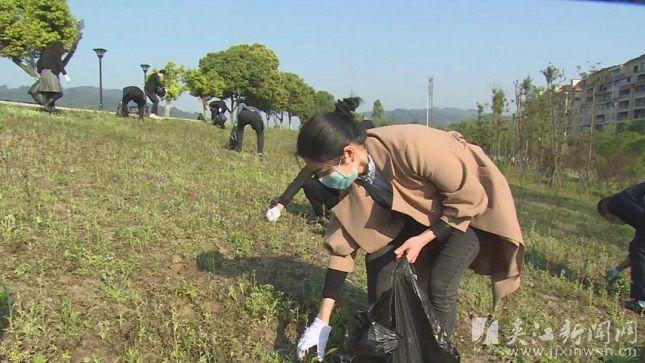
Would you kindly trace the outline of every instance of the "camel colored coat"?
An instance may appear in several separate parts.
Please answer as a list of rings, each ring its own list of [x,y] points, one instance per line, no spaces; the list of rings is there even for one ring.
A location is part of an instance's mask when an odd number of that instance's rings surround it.
[[[490,275],[492,280],[494,305],[504,296],[519,288],[519,278],[524,252],[524,245],[512,195],[505,177],[480,147],[467,143],[459,133],[444,131],[418,125],[397,125],[368,130],[365,145],[377,168],[393,186],[393,201],[391,210],[376,204],[363,187],[354,183],[348,188],[344,197],[332,210],[334,217],[326,230],[325,245],[331,253],[329,268],[347,272],[352,272],[357,249],[361,248],[370,254],[387,245],[400,233],[409,217],[428,227],[441,219],[454,228],[464,232],[468,227],[474,227],[480,240],[480,252],[470,266],[476,273]]]

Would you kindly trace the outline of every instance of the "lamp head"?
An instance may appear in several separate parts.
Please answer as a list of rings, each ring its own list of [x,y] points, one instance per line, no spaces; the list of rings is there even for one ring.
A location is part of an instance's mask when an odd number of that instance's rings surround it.
[[[94,50],[99,58],[102,58],[107,51],[106,49],[100,48],[95,48],[92,50]]]

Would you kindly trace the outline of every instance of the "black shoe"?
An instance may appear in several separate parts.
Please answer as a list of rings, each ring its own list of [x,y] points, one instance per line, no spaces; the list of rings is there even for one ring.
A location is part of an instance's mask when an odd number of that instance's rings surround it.
[[[314,225],[319,225],[324,227],[329,223],[329,219],[324,217],[316,216],[310,216],[308,219],[307,223],[313,226]]]
[[[627,309],[636,313],[639,314],[643,313],[643,308],[640,304],[638,300],[634,299],[625,303],[624,307]]]

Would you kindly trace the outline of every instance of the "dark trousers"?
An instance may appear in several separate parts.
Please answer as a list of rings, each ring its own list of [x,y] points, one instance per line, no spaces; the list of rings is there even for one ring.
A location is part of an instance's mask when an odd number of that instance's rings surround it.
[[[225,123],[227,119],[225,115],[221,114],[217,109],[211,109],[211,118],[213,125],[215,125],[221,128],[225,128]]]
[[[47,99],[47,103],[45,106],[49,108],[55,108],[55,103],[58,99],[62,98],[63,94],[62,92],[42,92],[46,99]]]
[[[158,111],[158,109],[159,99],[155,93],[150,91],[146,91],[146,94],[148,98],[152,101],[152,105],[150,113],[152,113],[158,116],[159,116]]]
[[[629,256],[631,267],[631,297],[636,300],[645,301],[645,238],[638,238],[638,236],[629,244]]]
[[[256,132],[257,140],[257,154],[263,154],[264,144],[264,124],[262,121],[261,117],[258,113],[248,110],[244,110],[238,114],[238,118],[237,127],[233,131],[232,140],[233,138],[232,147],[234,150],[238,151],[242,150],[244,130],[245,126],[250,125],[252,129]]]
[[[121,113],[123,117],[129,117],[129,103],[134,100],[136,104],[137,102],[138,109],[138,113],[139,119],[143,119],[144,117],[144,111],[145,99],[141,98],[141,99],[130,97],[132,96],[124,95],[121,102]]]
[[[317,178],[309,178],[303,186],[303,190],[317,217],[324,218],[326,211],[330,210],[338,203],[340,199],[338,191],[324,186]]]
[[[466,232],[454,231],[449,237],[440,241],[434,240],[423,249],[415,264],[415,269],[418,276],[419,285],[426,287],[429,299],[436,316],[450,337],[454,331],[456,318],[458,290],[459,284],[465,272],[479,252],[479,241],[474,231],[469,228]],[[411,219],[401,233],[387,246],[383,249],[366,256],[366,263],[368,286],[368,296],[370,304],[374,303],[382,293],[391,288],[391,276],[396,264],[395,249],[411,237],[421,234],[428,228]]]

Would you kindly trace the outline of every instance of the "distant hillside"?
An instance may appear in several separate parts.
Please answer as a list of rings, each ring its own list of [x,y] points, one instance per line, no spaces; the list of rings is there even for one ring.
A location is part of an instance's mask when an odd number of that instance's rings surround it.
[[[434,123],[443,126],[462,121],[476,116],[477,112],[473,109],[463,109],[451,107],[441,107],[439,108],[433,108],[433,118]],[[387,119],[391,119],[398,123],[415,123],[424,124],[426,120],[426,109],[396,109],[384,112],[384,117]]]
[[[86,86],[74,87],[65,88],[64,97],[56,104],[62,106],[89,109],[98,109],[99,91],[98,87]],[[6,85],[0,86],[0,99],[3,100],[34,103],[32,97],[26,93],[30,87],[24,86],[17,88],[9,88]],[[105,110],[115,110],[122,97],[122,90],[112,89],[103,89],[103,102]],[[188,112],[172,107],[171,110],[171,117],[175,117],[191,119],[196,119],[198,114],[193,112]],[[163,108],[163,101],[159,106]]]

